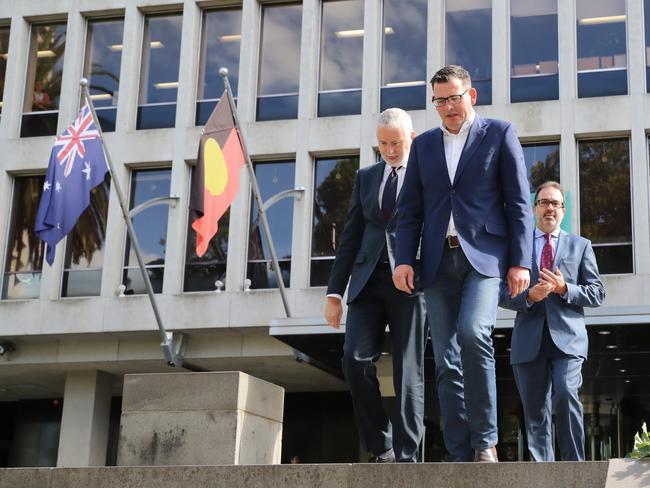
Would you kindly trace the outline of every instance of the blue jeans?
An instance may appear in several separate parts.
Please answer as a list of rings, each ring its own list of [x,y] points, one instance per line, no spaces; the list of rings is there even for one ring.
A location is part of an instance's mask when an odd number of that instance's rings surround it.
[[[453,461],[473,461],[474,449],[486,449],[494,446],[498,443],[496,400],[496,382],[494,352],[491,335],[496,319],[501,278],[484,276],[476,271],[469,262],[460,247],[452,249],[446,246],[433,284],[424,290],[436,366],[436,381],[442,419],[443,439]]]

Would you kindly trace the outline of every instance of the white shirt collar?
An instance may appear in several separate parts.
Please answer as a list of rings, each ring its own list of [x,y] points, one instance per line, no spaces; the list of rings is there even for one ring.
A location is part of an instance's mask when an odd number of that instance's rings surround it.
[[[458,133],[459,134],[452,134],[445,126],[442,122],[440,127],[444,135],[453,137],[457,137],[463,135],[468,132],[476,116],[476,112],[472,109],[470,116],[464,121]]]
[[[544,238],[546,234],[541,230],[537,227],[535,227],[535,238]],[[551,233],[552,236],[556,238],[558,237],[560,232],[559,226],[556,230]]]

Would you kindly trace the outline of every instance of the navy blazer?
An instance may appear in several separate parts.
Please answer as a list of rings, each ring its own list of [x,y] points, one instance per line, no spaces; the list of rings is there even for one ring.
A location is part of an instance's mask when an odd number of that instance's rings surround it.
[[[386,163],[382,161],[376,164],[360,169],[357,173],[344,229],[340,237],[335,260],[330,275],[327,293],[343,295],[349,280],[348,303],[352,302],[364,288],[373,272],[379,260],[383,249],[389,239],[391,244],[395,228],[396,211],[387,223],[379,206],[379,191],[383,176]],[[392,244],[388,245],[389,256],[392,261]],[[400,191],[399,199],[404,192]]]
[[[534,224],[530,203],[530,192],[523,152],[513,127],[509,122],[482,118],[477,114],[469,130],[467,141],[460,157],[454,180],[450,182],[445,155],[442,129],[432,129],[416,137],[412,145],[398,213],[396,248],[396,265],[405,264],[414,265],[421,234],[421,282],[425,288],[433,283],[441,258],[450,216],[452,212],[459,239],[464,252],[473,267],[484,276],[504,277],[508,268],[516,265],[531,269],[532,241]]]
[[[584,307],[596,307],[602,304],[605,297],[605,291],[600,279],[596,259],[590,241],[584,238],[561,230],[558,237],[554,259],[553,270],[558,266],[564,277],[568,289],[566,301],[557,294],[552,293],[545,300],[535,303],[529,308],[526,303],[527,291],[511,299],[507,289],[502,286],[500,306],[517,311],[512,337],[511,350],[511,365],[533,361],[539,353],[545,317],[554,343],[564,354],[580,356],[586,359],[588,351],[588,339],[584,317]],[[534,264],[531,276],[531,286],[538,282],[540,272],[534,259]]]

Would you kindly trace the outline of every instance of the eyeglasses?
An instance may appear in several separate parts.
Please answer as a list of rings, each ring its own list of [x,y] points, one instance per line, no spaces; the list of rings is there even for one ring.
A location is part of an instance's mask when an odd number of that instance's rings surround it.
[[[435,107],[441,107],[447,105],[448,102],[450,102],[454,105],[459,104],[462,98],[469,90],[469,88],[462,92],[464,93],[452,95],[448,97],[440,97],[438,98],[432,97],[432,101]]]
[[[555,209],[557,209],[564,208],[565,204],[563,202],[556,200],[541,199],[536,202],[536,206],[537,205],[541,207],[547,207],[551,206]]]

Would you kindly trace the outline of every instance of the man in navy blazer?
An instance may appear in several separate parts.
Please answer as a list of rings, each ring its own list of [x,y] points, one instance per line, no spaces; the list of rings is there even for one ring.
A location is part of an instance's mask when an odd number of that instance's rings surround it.
[[[445,66],[432,77],[433,102],[442,121],[441,127],[430,130],[415,138],[411,149],[406,177],[399,205],[396,245],[396,267],[393,278],[396,288],[405,291],[412,290],[416,252],[421,239],[421,278],[430,324],[436,369],[436,381],[441,412],[444,441],[452,461],[496,462],[497,426],[495,365],[491,335],[496,319],[500,282],[505,277],[511,294],[517,295],[528,287],[531,267],[533,222],[529,202],[529,187],[522,149],[512,125],[504,121],[482,118],[473,111],[478,96],[467,71],[459,66]]]
[[[557,426],[556,432],[562,461],[584,460],[583,408],[578,395],[582,380],[581,369],[588,352],[588,341],[583,307],[598,307],[605,299],[605,291],[600,280],[596,259],[590,241],[580,236],[569,234],[559,228],[564,216],[564,191],[557,182],[546,182],[539,186],[536,192],[534,208],[536,223],[531,288],[513,298],[503,289],[501,306],[517,311],[511,345],[511,361],[524,410],[529,452],[535,461],[554,461],[551,410],[555,410]]]
[[[382,161],[360,169],[357,174],[345,226],[340,238],[328,285],[325,318],[331,326],[338,328],[342,317],[342,298],[349,280],[347,313],[343,359],[343,370],[350,389],[357,426],[364,449],[371,455],[370,462],[416,462],[424,428],[424,381],[423,358],[426,338],[425,307],[421,293],[405,294],[393,287],[391,262],[395,227],[397,195],[403,195],[402,188],[411,141],[415,137],[410,116],[402,109],[392,108],[380,113],[377,128],[377,139]],[[386,325],[389,326],[392,346],[393,380],[398,409],[393,425],[383,408],[375,364],[383,350]]]

